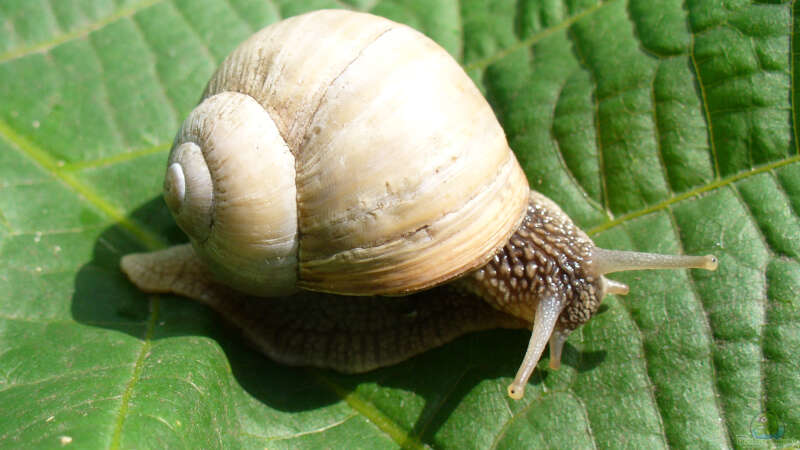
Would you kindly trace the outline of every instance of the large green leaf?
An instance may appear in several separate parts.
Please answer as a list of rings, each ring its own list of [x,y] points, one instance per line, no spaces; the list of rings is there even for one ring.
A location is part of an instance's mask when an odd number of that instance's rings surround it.
[[[185,0],[0,0],[0,447],[230,448],[433,446],[454,448],[609,447],[776,447],[800,445],[800,157],[798,139],[796,7],[793,2],[712,0],[461,0],[234,0],[207,2]],[[607,298],[598,316],[568,339],[562,371],[537,370],[523,401],[510,401],[504,393],[526,346],[526,332],[500,331],[472,335],[399,365],[359,376],[280,366],[253,352],[206,307],[180,298],[141,295],[119,272],[118,259],[126,253],[184,240],[159,196],[165,158],[175,130],[199,97],[206,79],[226,53],[254,30],[281,18],[324,6],[366,10],[415,26],[439,42],[461,62],[492,104],[534,188],[556,200],[601,246],[673,253],[714,253],[720,257],[720,270],[622,274],[616,278],[631,285],[631,295]]]

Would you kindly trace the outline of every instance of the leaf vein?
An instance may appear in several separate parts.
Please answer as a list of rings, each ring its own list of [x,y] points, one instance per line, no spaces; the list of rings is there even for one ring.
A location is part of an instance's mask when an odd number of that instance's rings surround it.
[[[150,315],[139,354],[135,363],[129,380],[122,395],[119,409],[116,414],[116,420],[112,432],[112,437],[110,445],[111,449],[119,449],[123,429],[129,410],[131,398],[142,374],[144,363],[148,357],[151,349],[153,336],[158,316],[158,297],[153,295],[150,299]]]
[[[768,325],[767,318],[768,285],[765,264],[765,267],[754,268],[754,271],[760,274],[760,280],[763,290],[757,301],[760,305],[761,309],[761,323],[759,324],[756,344],[759,355],[758,359],[759,371],[759,384],[758,388],[759,392],[760,411],[766,411],[767,398],[767,391],[765,388],[765,379],[766,375],[764,366],[765,362],[763,351],[764,331]],[[759,235],[762,247],[769,253],[771,258],[774,258],[773,248],[770,246],[760,222],[753,212],[749,205],[741,195],[738,187],[734,184],[731,189],[734,196],[746,212],[749,219],[753,227],[759,231]],[[729,439],[732,441],[736,438],[731,428],[727,426],[729,434]],[[742,341],[752,344],[753,342],[749,340]]]
[[[103,367],[93,367],[89,369],[77,371],[73,371],[65,373],[61,373],[33,381],[17,383],[12,383],[0,389],[0,393],[3,393],[12,389],[25,387],[36,386],[55,381],[77,377],[79,376],[83,380],[86,375],[94,376],[97,378],[102,378],[100,371],[110,371],[129,367],[133,364],[122,364],[124,365],[119,365]]]
[[[241,432],[241,434],[271,442],[293,439],[310,435],[322,433],[329,430],[342,425],[351,420],[361,416],[355,411],[348,415],[347,415],[341,419],[311,430],[302,431],[293,435],[269,437],[248,432]]]
[[[790,33],[790,97],[790,102],[791,130],[791,134],[795,149],[795,154],[800,155],[800,133],[798,133],[798,113],[797,109],[800,104],[798,100],[798,95],[797,88],[794,82],[796,75],[795,68],[796,60],[798,55],[796,45],[797,35]],[[797,6],[797,2],[793,0],[790,7],[792,14],[790,30],[795,30],[797,26],[797,19],[798,13]]]
[[[109,396],[111,397],[90,398],[74,404],[66,405],[55,410],[49,410],[45,413],[39,415],[29,423],[14,430],[18,433],[20,433],[42,422],[46,421],[47,417],[54,416],[64,411],[69,411],[85,405],[91,405],[102,402],[119,399],[119,396]],[[0,443],[10,436],[11,432],[10,431],[0,437]]]
[[[640,325],[635,319],[628,305],[623,301],[617,301],[624,316],[624,320],[628,321],[636,331],[638,343],[638,353],[632,361],[639,361],[643,366],[643,372],[647,380],[647,393],[658,420],[658,424],[660,431],[658,434],[664,444],[664,448],[670,448],[667,436],[664,417],[655,394],[656,384],[651,376],[650,365],[646,356],[646,352],[645,343],[646,339]],[[632,348],[628,348],[630,354],[633,354]]]
[[[70,32],[64,33],[54,37],[52,39],[25,46],[0,54],[0,63],[37,53],[46,52],[52,48],[70,41],[82,38],[118,20],[134,15],[139,11],[154,5],[164,0],[144,0],[127,8],[120,9],[115,13]]]
[[[116,109],[111,102],[111,98],[108,87],[106,74],[107,72],[105,68],[103,59],[94,41],[91,37],[87,40],[91,49],[95,56],[102,75],[102,82],[100,85],[102,88],[102,95],[99,96],[101,100],[100,104],[101,106],[110,118],[110,125],[113,133],[119,142],[127,143],[127,137],[121,130]]]
[[[347,390],[330,379],[324,376],[320,371],[312,370],[311,372],[314,378],[324,386],[330,389],[352,409],[368,420],[376,427],[387,435],[397,444],[406,448],[421,449],[426,447],[419,440],[412,436],[395,422],[388,417],[373,404],[362,398],[357,393]]]
[[[658,72],[658,67],[657,67],[650,82],[650,96],[652,107],[652,116],[654,139],[656,147],[656,153],[662,173],[662,179],[668,191],[670,197],[674,196],[674,192],[669,175],[669,170],[665,161],[663,153],[662,139],[660,131],[658,116],[658,107],[657,96],[655,90],[655,82]]]
[[[794,203],[791,200],[791,196],[787,191],[782,179],[774,172],[770,172],[775,182],[775,184],[789,208],[790,213],[799,219],[800,219],[800,211],[797,210]],[[2,214],[0,214],[0,221],[2,218]]]
[[[158,57],[152,49],[154,44],[149,39],[136,18],[132,18],[131,22],[134,30],[147,45],[149,52],[152,57],[150,61],[150,68],[160,90],[163,100],[165,100],[169,108],[169,112],[171,113],[170,121],[173,123],[177,123],[180,114],[172,98],[168,95],[163,77],[157,68]]]
[[[723,406],[718,383],[720,379],[716,365],[712,356],[715,350],[715,345],[718,341],[714,335],[708,310],[698,289],[694,278],[691,271],[687,271],[689,282],[688,286],[692,293],[694,299],[703,315],[703,327],[709,347],[709,354],[708,363],[711,370],[711,386],[714,396],[714,401],[719,419],[726,422],[725,431],[728,447],[733,449],[733,442],[730,429],[727,425],[725,410]],[[676,233],[678,238],[676,240],[679,247],[679,254],[686,254],[678,224],[671,208],[667,208],[666,211]]]
[[[82,170],[99,168],[125,162],[159,153],[168,151],[172,145],[171,142],[164,143],[136,150],[115,154],[112,156],[86,160],[65,164],[62,168],[63,171],[73,172]]]
[[[502,59],[506,56],[518,50],[529,47],[557,32],[568,28],[581,19],[594,13],[604,6],[612,3],[618,0],[609,0],[605,2],[601,1],[585,10],[566,19],[560,23],[530,36],[526,39],[518,42],[489,56],[465,65],[464,68],[467,72],[474,70],[482,71],[494,63]]]
[[[192,21],[187,18],[185,13],[182,8],[173,4],[175,10],[180,18],[184,23],[200,45],[204,54],[213,67],[218,64],[217,60],[212,53],[208,43],[204,40]]]
[[[20,231],[9,234],[10,236],[17,237],[21,237],[32,236],[36,237],[61,235],[70,234],[76,234],[88,231],[97,230],[106,227],[114,222],[109,220],[109,222],[92,225],[84,225],[79,227],[67,228],[59,228],[42,231]]]
[[[228,0],[226,2],[233,13],[238,20],[245,25],[245,27],[249,30],[250,34],[254,33],[256,31],[250,22],[246,20],[244,13],[238,8],[236,3]]]
[[[608,217],[613,217],[610,207],[610,200],[608,196],[607,180],[606,176],[602,137],[600,122],[599,104],[601,100],[597,95],[598,87],[596,77],[592,70],[587,65],[585,56],[581,50],[577,38],[573,33],[567,32],[573,45],[574,52],[580,64],[581,69],[585,70],[588,74],[593,87],[592,98],[592,103],[593,125],[595,129],[595,145],[597,150],[598,170],[598,175],[600,179],[600,183],[602,207]]]
[[[444,394],[437,399],[436,403],[432,404],[426,404],[425,409],[429,411],[426,417],[422,418],[423,420],[416,423],[412,431],[412,435],[417,439],[422,441],[429,427],[433,422],[439,412],[444,405],[453,394],[458,386],[462,381],[469,369],[465,368],[459,372],[458,377],[452,378],[453,382],[448,383],[448,388]]]
[[[60,21],[58,16],[55,12],[52,4],[53,0],[49,0],[43,3],[46,5],[47,13],[49,15],[53,18],[53,23],[56,25],[55,34],[63,33],[63,25]]]
[[[585,187],[575,175],[568,165],[565,157],[561,148],[561,144],[555,129],[555,120],[552,120],[550,127],[550,135],[556,150],[556,156],[560,165],[568,177],[581,193],[590,205],[600,211],[606,212],[603,206],[596,201],[587,191]],[[562,97],[563,91],[568,81],[566,77],[564,81],[561,85],[554,104],[552,114],[555,119],[555,111],[558,105],[558,100]]]
[[[696,84],[700,92],[700,99],[708,130],[709,147],[711,151],[711,155],[714,168],[714,177],[718,179],[720,176],[719,158],[718,158],[711,115],[709,103],[706,91],[706,87],[703,82],[695,52],[695,34],[689,26],[690,32],[690,50],[689,54],[695,76]]]
[[[605,223],[587,230],[587,234],[592,236],[612,228],[620,224],[651,213],[665,209],[671,205],[706,192],[729,185],[737,181],[782,167],[793,163],[800,162],[800,155],[798,155],[782,160],[773,162],[753,169],[720,179],[669,198],[645,208],[625,214]]]
[[[77,194],[84,198],[87,203],[93,206],[129,232],[149,249],[162,248],[167,244],[156,234],[125,216],[124,212],[104,199],[91,187],[81,181],[71,173],[62,170],[55,159],[49,154],[12,129],[8,124],[0,119],[0,138],[8,142],[11,147],[38,164],[54,178],[58,180]]]
[[[590,438],[593,448],[597,449],[597,439],[593,430],[590,417],[588,413],[588,409],[585,402],[583,400],[578,394],[571,390],[563,391],[563,393],[569,396],[580,406],[582,415],[586,424],[586,433]]]

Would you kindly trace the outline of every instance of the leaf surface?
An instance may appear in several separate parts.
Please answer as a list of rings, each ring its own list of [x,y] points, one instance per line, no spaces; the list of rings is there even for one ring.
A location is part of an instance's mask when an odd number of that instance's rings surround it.
[[[0,447],[51,448],[304,448],[333,447],[538,448],[782,447],[800,445],[800,158],[797,131],[797,8],[793,2],[638,0],[442,0],[232,0],[202,3],[188,0],[6,0],[0,3]],[[256,30],[279,19],[311,10],[334,7],[368,11],[411,25],[435,39],[459,61],[491,103],[533,187],[553,199],[602,247],[672,253],[717,254],[719,271],[634,272],[613,276],[632,287],[628,297],[608,296],[599,314],[569,338],[561,371],[548,370],[543,360],[521,401],[511,401],[504,393],[525,349],[527,333],[503,330],[473,334],[399,365],[356,376],[280,366],[252,351],[207,308],[177,297],[143,295],[127,282],[117,267],[122,254],[184,241],[160,197],[164,163],[175,131],[197,101],[211,72],[230,50]]]

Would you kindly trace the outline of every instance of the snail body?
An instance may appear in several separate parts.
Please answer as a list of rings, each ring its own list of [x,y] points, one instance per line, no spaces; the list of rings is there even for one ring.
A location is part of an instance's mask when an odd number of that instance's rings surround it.
[[[601,250],[552,201],[531,189],[490,107],[461,67],[438,45],[412,28],[367,14],[325,10],[297,16],[269,26],[243,43],[225,60],[209,82],[200,104],[191,112],[175,138],[165,177],[165,202],[191,243],[152,253],[127,255],[121,261],[122,269],[135,284],[147,292],[173,292],[204,301],[231,319],[266,353],[283,362],[331,367],[344,371],[362,371],[397,362],[474,329],[500,326],[533,328],[533,334],[523,363],[508,393],[518,399],[548,340],[551,347],[551,367],[557,367],[566,336],[595,313],[605,293],[627,293],[627,287],[602,276],[609,272],[645,268],[678,267],[716,268],[714,257],[669,256]],[[424,329],[428,313],[400,314],[400,327],[420,329],[413,346],[396,340],[390,355],[382,342],[378,357],[364,357],[368,349],[331,352],[286,342],[306,342],[301,332],[291,339],[274,335],[265,323],[252,320],[249,303],[288,301],[306,291],[314,291],[329,304],[348,302],[370,308],[363,298],[393,303],[393,297],[363,297],[408,295],[418,309],[432,308],[457,318],[457,307],[473,324],[434,325],[436,333]],[[378,318],[367,309],[364,316],[378,324],[390,320],[391,310]],[[307,312],[287,312],[310,322]],[[429,293],[448,282],[448,292]],[[451,303],[435,304],[440,297],[455,298]],[[369,339],[383,339],[372,329]]]

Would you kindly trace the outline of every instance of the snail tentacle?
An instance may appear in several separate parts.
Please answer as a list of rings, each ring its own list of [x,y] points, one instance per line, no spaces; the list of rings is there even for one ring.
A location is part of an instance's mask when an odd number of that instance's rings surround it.
[[[714,255],[695,256],[675,255],[668,255],[630,251],[609,250],[595,247],[592,252],[593,264],[598,274],[605,274],[623,271],[654,269],[668,269],[699,268],[713,271],[717,269],[718,261]]]
[[[508,395],[513,399],[521,399],[524,394],[525,387],[544,350],[554,331],[560,314],[566,303],[562,297],[556,294],[550,293],[540,300],[537,306],[533,323],[533,330],[529,344],[521,365],[513,381],[508,387]]]
[[[569,335],[569,333],[563,330],[556,328],[551,335],[549,343],[550,355],[550,361],[549,366],[551,369],[558,370],[561,365],[561,358],[564,345]]]

